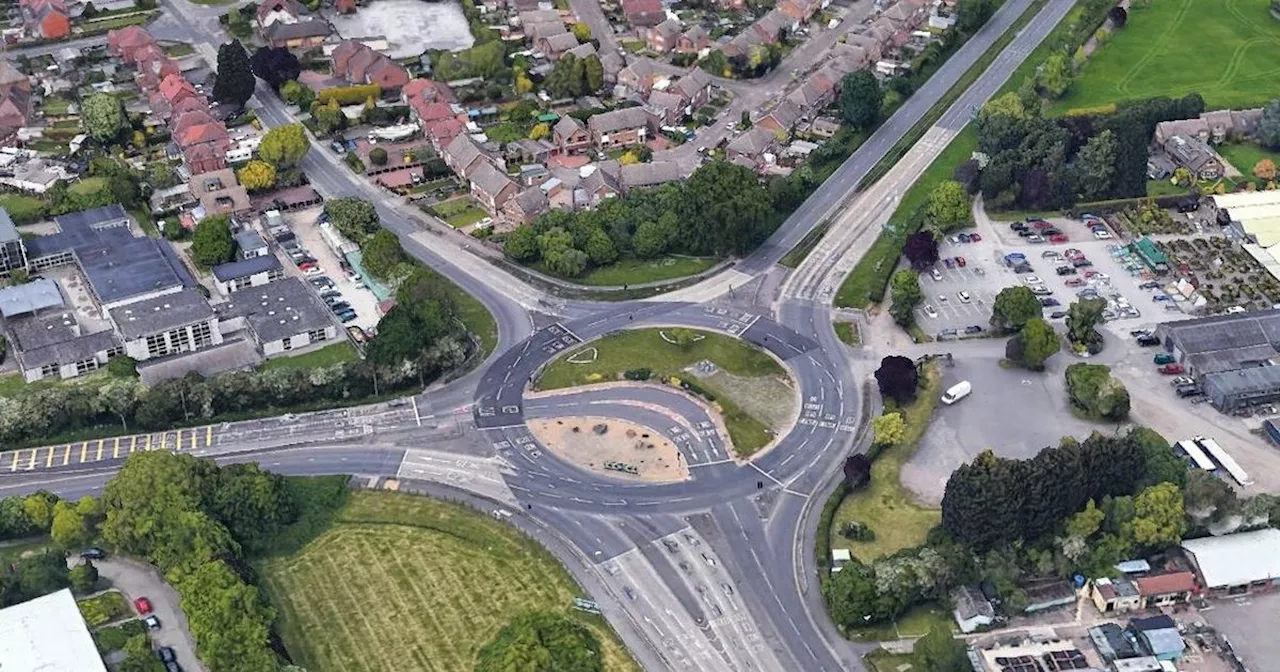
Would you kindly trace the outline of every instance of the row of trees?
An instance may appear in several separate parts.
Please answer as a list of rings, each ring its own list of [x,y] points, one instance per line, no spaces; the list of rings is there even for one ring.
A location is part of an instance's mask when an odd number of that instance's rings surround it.
[[[94,589],[98,578],[97,569],[87,561],[69,570],[66,560],[67,551],[80,549],[93,538],[103,515],[98,501],[90,497],[75,501],[62,500],[53,494],[43,490],[24,496],[12,496],[0,500],[0,541],[15,540],[48,534],[52,537],[54,547],[38,553],[26,555],[0,569],[0,609],[68,587],[78,593],[88,593]]]
[[[524,263],[542,262],[551,273],[566,277],[578,276],[590,268],[608,265],[623,255],[650,259],[668,253],[724,256],[748,252],[764,240],[780,221],[767,193],[750,169],[723,161],[715,161],[698,168],[686,181],[665,184],[655,189],[637,189],[620,198],[606,200],[596,209],[573,214],[553,210],[507,234],[504,250],[509,258]]]
[[[1145,196],[1148,144],[1157,122],[1195,117],[1205,110],[1203,100],[1195,93],[1178,100],[1156,98],[1122,104],[1114,113],[1047,118],[1040,117],[1037,101],[1026,101],[1014,93],[1008,93],[987,103],[979,113],[977,124],[980,149],[990,160],[980,171],[969,161],[957,169],[956,180],[975,193],[980,190],[990,207],[1038,210],[1069,207],[1076,202]]]

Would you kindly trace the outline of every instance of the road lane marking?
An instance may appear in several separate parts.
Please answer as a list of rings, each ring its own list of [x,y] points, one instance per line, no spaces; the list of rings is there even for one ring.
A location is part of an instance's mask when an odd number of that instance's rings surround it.
[[[71,453],[72,448],[69,443],[65,448],[62,464],[64,466],[68,465]]]
[[[55,447],[49,447],[47,456],[46,461],[46,468],[51,468],[52,466]]]
[[[85,441],[82,445],[80,453],[79,463],[83,464],[87,461],[88,441]],[[101,439],[98,444],[101,445]]]
[[[36,468],[36,464],[38,449],[33,448],[31,458],[29,463],[26,470],[32,470]]]
[[[169,433],[165,432],[160,435],[161,436],[159,450],[167,450],[167,444],[168,434]]]
[[[151,451],[152,434],[147,434],[144,449],[146,451]]]
[[[13,459],[11,467],[11,471],[16,471],[18,467],[19,460],[19,456],[21,452],[20,450],[18,451],[14,451],[13,455]]]
[[[212,447],[212,426],[206,426],[206,439],[205,443],[206,447]]]
[[[101,461],[105,442],[105,440],[99,440],[95,457],[95,461]],[[118,437],[116,441],[118,445]]]

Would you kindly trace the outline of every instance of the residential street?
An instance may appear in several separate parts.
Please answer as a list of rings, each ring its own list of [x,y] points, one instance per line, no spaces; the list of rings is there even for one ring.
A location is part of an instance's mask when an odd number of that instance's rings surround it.
[[[101,577],[108,579],[114,587],[120,590],[131,603],[138,597],[147,597],[162,627],[158,630],[150,632],[154,647],[169,646],[175,650],[178,662],[186,672],[203,670],[195,654],[195,645],[188,631],[186,619],[180,607],[180,595],[165,582],[158,569],[149,564],[120,556],[112,556],[106,559],[93,561]]]

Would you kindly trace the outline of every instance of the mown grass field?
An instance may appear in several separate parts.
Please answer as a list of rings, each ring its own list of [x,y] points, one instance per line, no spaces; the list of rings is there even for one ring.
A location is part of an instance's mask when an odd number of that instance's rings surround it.
[[[1139,1],[1132,4],[1126,26],[1114,33],[1107,43],[1093,53],[1065,97],[1052,107],[1053,113],[1122,101],[1158,96],[1178,97],[1195,91],[1204,98],[1207,110],[1260,106],[1276,96],[1275,80],[1280,73],[1280,22],[1270,15],[1267,0],[1154,0],[1148,7]],[[1022,80],[1013,78],[1014,86]]]
[[[703,360],[711,361],[726,373],[746,378],[788,379],[782,366],[765,352],[734,338],[720,334],[696,331],[703,338],[684,348],[663,340],[659,329],[637,329],[605,337],[572,350],[546,367],[534,382],[538,389],[548,390],[616,380],[627,370],[645,368],[650,370],[654,379],[674,377],[693,381],[715,395],[735,450],[739,456],[748,456],[773,440],[773,433],[765,423],[745,411],[734,402],[735,390],[722,388],[687,374],[683,369]],[[594,361],[587,361],[592,348],[596,352]],[[571,358],[584,363],[570,362]]]
[[[355,348],[349,341],[345,340],[299,355],[277,357],[266,361],[261,367],[265,369],[282,368],[307,368],[328,367],[342,362],[353,361],[358,358]]]
[[[354,492],[329,529],[295,553],[259,562],[262,586],[279,613],[281,634],[296,663],[314,672],[382,672],[388,670],[458,672],[472,669],[478,652],[512,616],[526,610],[543,609],[565,614],[589,627],[601,642],[607,671],[638,672],[638,668],[604,621],[571,610],[571,599],[583,595],[566,571],[545,550],[498,522],[463,507],[411,495],[382,492]]]
[[[666,256],[656,259],[644,259],[624,258],[606,266],[591,269],[582,276],[571,280],[575,283],[592,286],[620,286],[677,279],[699,274],[713,267],[719,260],[715,258],[703,257]],[[542,268],[538,268],[543,272],[547,272]]]

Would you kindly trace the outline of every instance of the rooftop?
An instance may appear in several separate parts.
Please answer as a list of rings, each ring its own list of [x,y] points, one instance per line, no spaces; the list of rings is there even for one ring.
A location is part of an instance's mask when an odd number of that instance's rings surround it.
[[[272,254],[260,256],[238,261],[223,264],[213,267],[212,272],[215,278],[219,281],[225,282],[239,278],[248,277],[260,273],[267,272],[281,268],[281,264],[278,258]]]
[[[234,239],[238,249],[242,251],[251,250],[257,250],[267,247],[266,243],[258,232],[252,229],[247,229],[234,235]]]
[[[83,618],[69,589],[62,590],[5,608],[0,610],[0,660],[6,672],[47,672],[59,670],[74,670],[78,672],[107,672]]]
[[[1192,572],[1184,571],[1140,578],[1136,580],[1140,593],[1145,596],[1161,595],[1175,593],[1190,592],[1195,589],[1195,577]]]
[[[9,214],[5,208],[0,207],[0,243],[21,239],[20,236]]]
[[[1254,581],[1280,577],[1280,529],[1269,528],[1260,530],[1183,541],[1181,547],[1193,559],[1206,586],[1212,588],[1239,585]]]
[[[300,279],[291,277],[259,287],[243,290],[234,294],[232,300],[217,307],[218,316],[225,320],[243,316],[262,342],[267,343],[310,331],[326,328],[334,323],[331,313],[309,286]]]
[[[63,306],[63,298],[56,282],[47,278],[40,278],[24,284],[7,287],[0,289],[0,314],[7,318],[17,315],[32,313],[40,310]]]
[[[184,289],[177,292],[110,309],[110,316],[122,336],[127,340],[131,340],[207,320],[214,315],[214,311],[204,297],[194,289]]]

